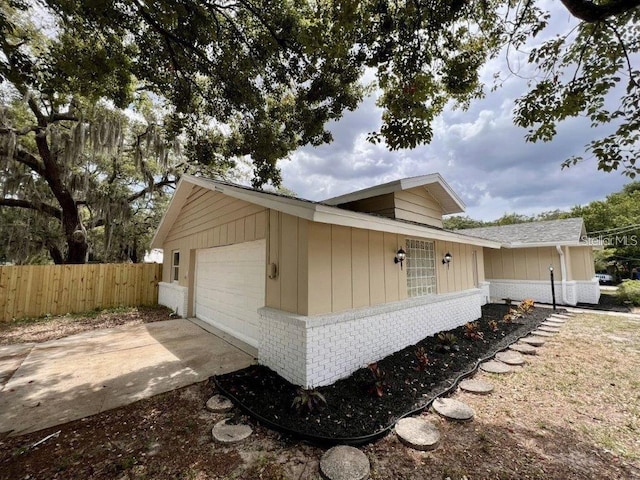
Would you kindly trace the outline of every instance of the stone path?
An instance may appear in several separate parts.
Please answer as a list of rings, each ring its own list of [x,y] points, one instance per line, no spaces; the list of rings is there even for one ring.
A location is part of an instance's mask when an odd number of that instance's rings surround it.
[[[526,337],[513,344],[506,350],[497,353],[494,360],[481,363],[478,369],[491,373],[508,373],[513,371],[512,367],[526,364],[523,354],[528,355],[534,355],[538,353],[538,349],[545,344],[545,337],[551,337],[558,333],[566,320],[570,316],[556,317],[552,315],[536,330]],[[423,418],[406,418],[399,421],[395,427],[396,434],[401,442],[411,448],[418,450],[425,450],[429,448],[435,448],[440,441],[440,435],[435,426]],[[473,409],[459,400],[448,398],[437,398],[432,405],[433,410],[446,419],[456,421],[471,421],[475,415]],[[459,386],[462,391],[477,394],[490,394],[494,389],[493,385],[481,379],[472,378],[461,381]]]
[[[475,415],[474,410],[470,407],[462,402],[451,398],[436,398],[432,405],[434,410],[439,414],[448,419],[463,422],[471,421]]]
[[[536,355],[537,353],[537,348],[529,344],[517,342],[518,343],[512,344],[509,348],[509,349],[523,354],[530,355]]]
[[[407,417],[399,420],[395,426],[395,432],[401,442],[406,445],[416,450],[426,451],[435,449],[438,445],[440,441],[440,433],[435,425],[422,417]]]
[[[478,379],[466,379],[459,383],[459,387],[464,391],[472,393],[481,394],[485,395],[490,393],[495,389],[491,383]]]
[[[531,332],[531,335],[538,336],[536,337],[550,338],[554,336],[556,334],[554,333],[543,331],[538,329]]]
[[[212,435],[215,441],[226,444],[237,443],[249,437],[253,432],[250,426],[245,424],[228,424],[229,419],[224,419],[215,425],[212,430]]]
[[[322,457],[320,461],[320,473],[323,478],[329,480],[364,480],[368,478],[370,473],[370,464],[366,455],[358,449],[350,446],[336,446],[328,450]]]
[[[484,371],[489,373],[498,374],[502,374],[511,373],[513,370],[506,364],[499,361],[493,360],[489,360],[491,361],[484,362],[480,364],[479,368]]]
[[[210,411],[214,413],[224,413],[230,411],[233,407],[232,402],[227,398],[221,395],[214,395],[208,400],[206,404],[206,408]]]
[[[498,352],[495,357],[495,359],[505,364],[515,366],[523,365],[525,362],[524,358],[519,352],[507,350],[507,351]]]
[[[490,373],[505,374],[513,371],[512,367],[526,364],[523,355],[535,355],[545,342],[544,337],[551,337],[558,333],[566,320],[571,317],[553,313],[537,330],[495,355],[495,359],[481,363],[478,369]],[[327,450],[321,458],[319,467],[321,478],[328,480],[367,480],[370,474],[370,464],[366,455],[360,450],[351,446],[341,445]],[[436,425],[423,416],[401,418],[395,425],[394,430],[400,442],[410,448],[421,451],[427,451],[437,448],[441,441],[441,435]],[[475,415],[474,409],[462,402],[451,398],[436,398],[432,404],[433,410],[445,419],[460,422],[472,421]],[[223,443],[235,443],[243,440],[252,434],[251,426],[241,424],[228,424],[228,418],[217,423],[212,430],[213,440]],[[494,389],[493,384],[478,378],[468,378],[460,382],[459,386],[462,391],[475,394],[491,394]],[[206,402],[206,408],[212,412],[221,413],[229,411],[233,406],[225,396],[215,395]]]
[[[540,325],[538,328],[538,330],[551,333],[557,333],[560,331],[558,327],[556,327],[545,325]]]

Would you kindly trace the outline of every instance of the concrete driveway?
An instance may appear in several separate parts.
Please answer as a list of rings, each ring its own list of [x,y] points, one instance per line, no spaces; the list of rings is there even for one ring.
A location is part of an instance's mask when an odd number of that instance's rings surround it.
[[[31,432],[64,423],[132,403],[138,400],[204,380],[215,374],[222,374],[246,367],[256,361],[251,356],[187,320],[179,319],[158,322],[137,326],[92,331],[44,343],[0,346],[0,439],[3,434],[17,435]]]

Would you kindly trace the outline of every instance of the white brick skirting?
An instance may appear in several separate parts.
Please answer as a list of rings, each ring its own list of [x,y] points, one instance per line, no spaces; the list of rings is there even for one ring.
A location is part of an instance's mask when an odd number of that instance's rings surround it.
[[[165,282],[159,282],[158,301],[159,304],[172,309],[181,317],[185,317],[188,310],[188,288],[177,284]]]
[[[589,281],[576,281],[576,286],[578,302],[582,303],[595,304],[599,304],[600,292],[600,287],[598,279],[596,278]]]
[[[448,330],[477,319],[481,316],[481,305],[485,303],[486,293],[481,289],[473,289],[452,294],[426,296],[370,307],[331,314],[306,317],[266,307],[259,309],[259,361],[277,372],[292,383],[306,387],[328,385],[365,366],[437,332]]]
[[[490,295],[493,300],[498,302],[505,298],[509,298],[515,301],[520,301],[526,298],[532,298],[534,301],[542,303],[552,303],[552,295],[550,281],[518,280],[514,280],[490,279]],[[563,288],[562,281],[554,281],[556,302],[558,304],[575,305],[579,302],[584,303],[597,303],[600,295],[598,281],[566,281],[564,286],[565,290],[566,303],[563,298]]]
[[[479,287],[482,291],[483,297],[482,305],[484,305],[490,302],[491,293],[490,292],[490,283],[486,281],[485,282],[481,282],[479,283]]]

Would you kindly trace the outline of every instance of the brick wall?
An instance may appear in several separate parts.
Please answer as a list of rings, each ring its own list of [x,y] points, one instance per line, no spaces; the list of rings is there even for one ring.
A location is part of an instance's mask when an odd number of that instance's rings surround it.
[[[268,308],[260,308],[260,329],[259,362],[273,369],[292,383],[307,387],[328,385],[365,366],[437,332],[451,329],[480,317],[485,295],[479,288],[452,294],[420,297],[367,308],[357,309],[339,313],[306,317]]]
[[[516,280],[489,280],[491,298],[495,301],[500,301],[504,298],[511,298],[512,300],[519,301],[528,298],[533,298],[536,302],[547,303],[552,303],[552,297],[550,281]],[[599,299],[600,294],[599,285],[597,280],[590,281],[569,281],[565,282],[566,305],[575,305],[578,303],[588,303],[597,304]],[[562,293],[562,281],[554,281],[556,301],[557,304],[565,304]]]

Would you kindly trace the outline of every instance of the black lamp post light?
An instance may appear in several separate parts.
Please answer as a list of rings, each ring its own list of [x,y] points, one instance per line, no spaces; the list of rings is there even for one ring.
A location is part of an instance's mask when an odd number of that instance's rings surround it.
[[[553,310],[556,311],[556,299],[555,295],[554,274],[554,269],[552,265],[549,266],[550,276],[551,288],[552,296],[552,300]]]

